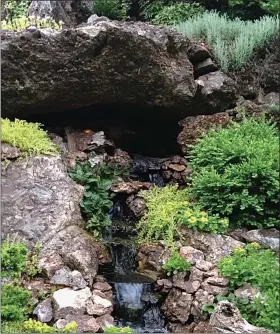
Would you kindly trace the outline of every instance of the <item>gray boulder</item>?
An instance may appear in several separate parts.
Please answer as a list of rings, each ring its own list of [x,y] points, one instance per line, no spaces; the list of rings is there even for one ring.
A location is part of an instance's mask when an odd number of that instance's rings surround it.
[[[78,270],[89,284],[93,283],[93,279],[97,272],[99,263],[105,263],[109,261],[109,255],[105,248],[83,230],[84,223],[81,214],[79,204],[83,197],[83,188],[75,183],[68,175],[61,157],[37,156],[21,162],[11,162],[7,168],[2,167],[2,240],[8,235],[16,235],[28,241],[28,246],[33,246],[36,242],[40,242],[41,246],[39,257],[41,266],[50,279],[55,272],[65,266],[73,270]]]
[[[2,77],[2,116],[15,115],[26,109],[40,112],[43,107],[53,109],[73,109],[100,103],[128,103],[146,107],[153,106],[168,107],[185,112],[196,94],[196,85],[193,74],[193,66],[189,60],[187,52],[190,42],[187,37],[174,31],[140,22],[130,22],[102,21],[81,27],[56,31],[46,29],[34,31],[5,32],[1,35]]]
[[[37,306],[33,312],[33,314],[37,315],[37,317],[40,322],[47,323],[51,321],[53,317],[53,312],[52,308],[51,299],[49,298],[37,305]]]
[[[252,230],[248,231],[244,234],[244,238],[248,241],[251,242],[255,242],[259,243],[261,247],[273,249],[272,250],[279,253],[280,249],[280,231],[274,228],[269,229],[257,230]]]

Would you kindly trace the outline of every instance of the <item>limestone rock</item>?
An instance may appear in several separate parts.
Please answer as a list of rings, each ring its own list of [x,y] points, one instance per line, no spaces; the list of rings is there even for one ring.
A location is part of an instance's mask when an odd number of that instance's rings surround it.
[[[207,74],[211,72],[214,72],[218,70],[218,68],[211,59],[212,58],[207,58],[207,59],[203,61],[198,63],[194,66],[195,78],[197,78],[200,76]]]
[[[186,292],[181,292],[180,290],[173,288],[168,295],[162,307],[162,309],[164,313],[168,320],[177,322],[181,322],[182,324],[186,323],[189,317],[192,302],[193,298],[192,298],[191,294],[187,294]]]
[[[187,115],[186,107],[190,105],[196,93],[196,85],[193,75],[193,66],[188,58],[187,51],[191,41],[184,35],[162,27],[157,27],[141,22],[96,21],[91,25],[58,31],[43,29],[34,31],[8,32],[1,34],[2,86],[2,117],[16,115],[27,108],[37,112],[46,108],[68,110],[98,104],[128,103],[145,107],[168,107],[174,114],[174,110],[183,111]],[[35,1],[38,5],[42,1]]]
[[[94,291],[92,295],[92,300],[94,304],[99,305],[101,306],[99,307],[107,308],[112,307],[112,302],[110,300],[106,299],[106,295],[102,296],[100,292],[99,294],[97,291]]]
[[[113,183],[110,189],[112,192],[117,193],[122,193],[131,194],[139,192],[141,190],[146,190],[150,188],[151,188],[152,184],[148,182],[132,181],[127,182],[123,181]]]
[[[54,319],[57,320],[61,318],[64,318],[68,315],[84,315],[86,308],[86,303],[91,297],[91,293],[88,287],[81,290],[75,291],[69,288],[60,289],[54,292],[52,297],[54,308]]]
[[[127,198],[126,202],[129,208],[134,214],[137,218],[141,218],[145,213],[147,208],[145,200],[141,197],[136,195],[132,195]]]
[[[93,5],[92,1],[88,0],[77,1],[71,0],[66,0],[62,1],[54,0],[49,1],[47,0],[42,1],[40,0],[32,0],[28,10],[28,15],[31,16],[31,15],[35,16],[44,17],[48,16],[53,18],[57,22],[62,21],[68,26],[74,26],[82,22],[87,20],[91,14],[93,9]]]
[[[205,260],[210,262],[216,265],[220,259],[231,254],[234,249],[244,246],[244,244],[230,237],[225,235],[211,234],[184,228],[181,231],[185,239],[185,244],[186,244],[198,250],[202,251],[205,257]]]
[[[191,309],[191,314],[193,315],[195,322],[203,321],[207,320],[208,316],[207,312],[204,312],[202,309],[203,305],[212,304],[214,303],[214,296],[210,293],[201,289],[199,289],[195,294]]]
[[[78,327],[78,332],[86,332],[95,333],[99,331],[100,326],[97,322],[95,318],[87,315],[76,315],[69,314],[66,318],[67,322],[69,323],[73,321],[74,321],[77,323]]]
[[[227,295],[228,293],[228,288],[224,286],[219,286],[219,285],[215,283],[215,284],[208,283],[207,281],[209,278],[201,284],[202,289],[203,289],[210,294],[215,295],[213,296],[220,295]]]
[[[75,270],[71,272],[70,279],[70,288],[71,286],[74,290],[83,289],[87,286],[87,282],[84,280],[82,275],[79,271]]]
[[[101,316],[96,318],[96,321],[98,325],[99,325],[101,330],[103,331],[108,327],[114,326],[114,319],[111,315],[107,314]]]
[[[79,186],[68,176],[66,168],[62,161],[61,157],[45,156],[38,156],[16,163],[11,162],[2,178],[2,238],[16,234],[27,241],[29,246],[34,246],[35,242],[40,242],[41,246],[39,257],[40,263],[51,277],[55,272],[65,266],[71,269],[80,271],[86,281],[90,284],[97,272],[98,264],[110,261],[109,255],[105,247],[97,242],[82,229],[84,224],[81,214],[79,204],[83,197],[83,187]]]
[[[248,231],[244,234],[244,238],[248,241],[251,242],[255,242],[259,243],[262,247],[271,249],[274,251],[279,253],[280,249],[280,233],[277,229],[273,228],[269,229],[259,230],[252,230]]]
[[[257,327],[250,324],[244,319],[242,317],[239,310],[234,305],[227,301],[220,301],[215,308],[210,318],[210,325],[213,327],[215,334],[216,332],[225,333],[272,333],[272,332],[263,328]]]
[[[224,111],[231,106],[234,105],[237,99],[237,90],[236,83],[229,77],[225,74],[220,71],[212,72],[201,76],[197,79],[201,83],[198,97],[204,102],[206,106],[211,107],[217,111]]]
[[[217,113],[213,115],[201,115],[194,117],[188,117],[179,122],[179,123],[183,128],[178,136],[177,141],[181,148],[183,153],[187,153],[187,146],[195,143],[196,139],[200,138],[204,132],[208,132],[211,129],[215,130],[220,127],[225,127],[229,123],[230,119],[228,113],[224,112],[222,113]]]
[[[200,270],[205,271],[209,271],[213,269],[214,267],[214,266],[211,262],[203,260],[202,258],[201,260],[197,260],[195,266],[196,264],[196,267]]]
[[[108,291],[112,290],[112,288],[106,281],[104,282],[98,282],[94,283],[93,288],[94,289],[102,291],[100,292]]]
[[[196,64],[202,62],[208,58],[211,58],[211,55],[208,49],[202,45],[198,44],[194,44],[190,46],[188,50],[188,54],[190,61],[194,64]]]
[[[47,323],[51,321],[53,317],[53,314],[51,301],[50,297],[39,304],[38,305],[33,312],[33,314],[35,314],[40,322]]]
[[[17,158],[21,155],[21,151],[17,148],[10,145],[6,143],[1,142],[1,158],[4,159],[13,159]]]
[[[189,261],[192,265],[195,265],[198,260],[203,260],[204,256],[203,252],[201,252],[201,251],[189,246],[185,246],[180,248],[180,255],[185,258],[185,260]]]
[[[142,270],[145,269],[151,270],[153,271],[160,272],[163,264],[169,259],[170,255],[170,251],[166,251],[164,247],[164,246],[157,244],[144,244],[139,247],[137,254],[137,261],[139,261],[139,266]]]
[[[159,289],[161,293],[164,293],[169,292],[172,287],[172,285],[173,285],[171,281],[167,279],[161,279],[156,281],[157,285],[157,287],[156,285],[158,291]]]

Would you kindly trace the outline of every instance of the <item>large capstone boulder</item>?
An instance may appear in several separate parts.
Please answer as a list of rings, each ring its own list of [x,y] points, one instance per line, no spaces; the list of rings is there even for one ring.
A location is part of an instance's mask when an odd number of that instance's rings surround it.
[[[37,242],[41,243],[40,255],[40,265],[50,278],[60,269],[66,266],[72,270],[78,270],[89,285],[93,283],[93,278],[97,272],[99,263],[105,263],[109,261],[109,256],[105,248],[83,230],[84,223],[81,214],[79,204],[83,197],[83,187],[77,185],[69,176],[60,156],[55,157],[47,156],[36,156],[20,162],[11,162],[8,167],[2,166],[2,238],[16,234],[26,240],[31,248]]]
[[[191,41],[185,36],[169,29],[157,27],[140,22],[96,21],[90,25],[57,31],[46,29],[33,31],[9,32],[5,31],[1,34],[2,78],[2,116],[19,114],[23,110],[34,110],[38,113],[42,107],[52,109],[66,109],[83,107],[101,103],[127,103],[146,107],[151,106],[169,107],[187,113],[186,109],[191,103],[196,93],[196,84],[194,79],[193,66],[188,57],[188,49]]]

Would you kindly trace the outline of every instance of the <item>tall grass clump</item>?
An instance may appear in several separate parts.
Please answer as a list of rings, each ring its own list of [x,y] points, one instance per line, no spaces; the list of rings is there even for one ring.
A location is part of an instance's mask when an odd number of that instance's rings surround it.
[[[223,71],[226,72],[233,70],[242,70],[252,57],[255,51],[262,48],[274,38],[279,30],[279,16],[271,17],[267,16],[255,21],[243,21],[237,18],[233,20],[229,19],[227,15],[221,15],[216,12],[206,12],[201,15],[186,21],[174,26],[176,30],[187,35],[189,38],[198,39],[203,38],[212,47],[214,56]]]

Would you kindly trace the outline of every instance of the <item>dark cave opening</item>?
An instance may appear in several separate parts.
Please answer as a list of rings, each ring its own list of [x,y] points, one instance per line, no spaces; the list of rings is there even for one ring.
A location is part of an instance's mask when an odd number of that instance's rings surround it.
[[[66,127],[70,127],[76,130],[84,130],[89,129],[95,132],[100,131],[104,131],[106,138],[113,141],[116,147],[120,148],[132,155],[136,154],[153,157],[166,157],[182,153],[177,142],[177,137],[180,131],[180,126],[177,124],[180,119],[178,114],[169,109],[159,108],[141,108],[136,106],[120,105],[95,105],[88,107],[63,111],[45,110],[41,110],[40,113],[26,115],[24,118],[28,121],[42,123],[45,129],[64,137]]]

